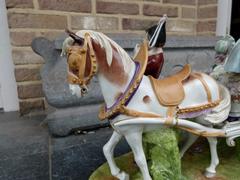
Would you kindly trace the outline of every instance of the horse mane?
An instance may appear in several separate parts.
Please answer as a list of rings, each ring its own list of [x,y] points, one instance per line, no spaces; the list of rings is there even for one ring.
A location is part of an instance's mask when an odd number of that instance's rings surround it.
[[[128,71],[128,63],[131,59],[127,52],[120,46],[114,41],[112,40],[104,34],[103,33],[90,30],[81,30],[76,33],[76,34],[81,37],[84,38],[85,33],[89,33],[89,34],[91,37],[92,38],[99,43],[101,47],[105,49],[107,61],[107,63],[110,67],[111,66],[113,57],[112,46],[116,49],[119,54],[121,58],[124,70],[124,71]]]

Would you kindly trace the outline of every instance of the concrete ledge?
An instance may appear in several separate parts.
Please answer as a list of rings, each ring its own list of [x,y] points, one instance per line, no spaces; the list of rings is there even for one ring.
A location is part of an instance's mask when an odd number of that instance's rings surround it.
[[[211,48],[215,46],[216,42],[216,41],[220,39],[220,37],[208,36],[167,36],[166,43],[164,47],[164,48],[168,49],[169,48]],[[109,37],[115,41],[122,47],[125,49],[133,49],[137,43],[138,43],[142,42],[145,37],[141,35],[131,34],[113,34],[115,35],[110,34]],[[64,36],[57,38],[54,43],[55,43],[55,48],[59,50],[61,50],[62,46],[62,43],[67,36]]]

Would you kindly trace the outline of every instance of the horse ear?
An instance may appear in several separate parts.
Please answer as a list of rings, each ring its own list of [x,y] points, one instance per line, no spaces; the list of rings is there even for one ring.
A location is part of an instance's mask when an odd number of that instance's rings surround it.
[[[68,29],[65,30],[65,31],[70,37],[74,39],[74,41],[78,43],[79,45],[83,45],[84,41],[84,39],[80,37],[73,32]]]

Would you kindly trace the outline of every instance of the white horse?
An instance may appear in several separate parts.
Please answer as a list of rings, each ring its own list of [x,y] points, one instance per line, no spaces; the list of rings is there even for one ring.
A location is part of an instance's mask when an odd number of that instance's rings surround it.
[[[148,131],[164,126],[175,126],[195,134],[186,144],[181,153],[183,155],[190,145],[194,142],[198,135],[206,136],[210,144],[211,158],[210,166],[206,170],[206,175],[211,176],[215,175],[217,166],[219,162],[216,149],[217,141],[216,137],[229,137],[231,141],[240,134],[232,133],[226,125],[223,129],[215,129],[210,127],[214,125],[222,125],[228,116],[230,108],[230,96],[228,90],[224,87],[220,85],[208,75],[200,73],[193,73],[190,75],[189,67],[186,66],[183,71],[168,79],[164,79],[159,83],[161,87],[158,86],[158,81],[143,75],[145,64],[147,57],[147,46],[144,42],[136,59],[143,59],[143,61],[135,62],[129,56],[120,46],[102,33],[88,30],[82,30],[74,34],[69,32],[70,36],[65,40],[63,45],[62,54],[67,56],[69,68],[69,74],[68,78],[73,94],[83,95],[87,93],[87,85],[90,81],[93,75],[97,76],[105,102],[105,106],[100,111],[100,119],[108,118],[113,128],[113,133],[110,139],[103,148],[103,151],[110,168],[111,174],[121,180],[129,179],[128,174],[120,170],[117,166],[114,160],[113,153],[115,147],[123,136],[133,151],[135,161],[140,169],[144,180],[151,180],[147,164],[142,145],[142,133]],[[161,100],[157,92],[162,92],[170,96],[163,99],[166,103],[161,104]],[[183,97],[175,103],[175,98]],[[195,121],[188,121],[189,118],[195,118]],[[169,84],[174,87],[166,88]],[[171,101],[172,105],[165,105]],[[178,83],[172,83],[173,81]]]

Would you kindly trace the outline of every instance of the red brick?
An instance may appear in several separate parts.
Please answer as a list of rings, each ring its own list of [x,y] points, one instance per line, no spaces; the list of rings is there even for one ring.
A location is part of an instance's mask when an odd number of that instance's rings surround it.
[[[216,18],[217,16],[217,6],[211,6],[209,7],[200,7],[198,10],[198,18]]]
[[[182,18],[195,19],[197,13],[195,8],[193,8],[183,7],[182,10]]]
[[[6,7],[9,8],[33,8],[33,0],[6,0]]]
[[[211,32],[215,32],[216,30],[216,21],[214,20],[212,21],[199,21],[197,24],[197,32],[209,32],[209,31]]]
[[[78,16],[72,16],[72,21],[71,19],[72,24],[71,25],[73,29],[84,29],[101,30],[117,30],[118,28],[118,18],[112,17],[108,17],[90,16],[82,16],[76,15]]]
[[[129,19],[125,18],[122,21],[122,26],[124,30],[144,30],[157,23],[159,21],[147,20],[133,19]]]
[[[167,24],[166,28],[167,26],[167,31],[170,32],[182,33],[187,34],[185,33],[193,34],[195,32],[196,28],[196,23],[193,21],[176,20],[168,20]]]
[[[39,1],[39,5],[40,9],[47,10],[57,10],[61,11],[78,12],[91,12],[91,1],[89,0],[37,0]]]
[[[44,95],[42,89],[42,85],[40,84],[30,84],[26,85],[18,85],[17,89],[18,93],[18,97],[21,99],[34,98],[43,97]]]
[[[188,5],[196,5],[196,0],[163,0],[164,5],[165,3],[172,4]]]
[[[97,1],[97,13],[114,14],[127,14],[134,15],[139,14],[139,6],[137,4],[129,3],[123,3],[111,2],[107,2]]]
[[[8,19],[9,27],[12,28],[39,28],[58,29],[63,29],[67,27],[67,18],[66,16],[56,15],[37,14],[21,13],[9,13],[8,15]]]
[[[33,32],[10,32],[11,44],[14,46],[30,46],[32,41],[36,36],[37,35]]]
[[[198,3],[200,5],[206,5],[213,4],[217,4],[217,0],[199,0]]]
[[[35,53],[31,50],[25,49],[14,49],[12,52],[13,60],[16,65],[21,64],[43,64],[44,62],[43,58]]]
[[[170,17],[177,17],[178,15],[178,8],[176,7],[166,7],[153,5],[149,5],[145,4],[143,7],[143,14],[149,16],[162,16],[163,14],[167,14],[169,18]]]
[[[30,100],[20,100],[19,102],[20,110],[19,110],[21,115],[23,115],[31,112],[34,111],[44,110],[45,109],[44,100],[45,99],[32,99]]]
[[[15,70],[15,77],[17,82],[26,81],[30,81],[39,80],[41,79],[40,74],[40,69],[38,68],[18,68],[16,69]]]

